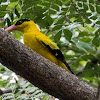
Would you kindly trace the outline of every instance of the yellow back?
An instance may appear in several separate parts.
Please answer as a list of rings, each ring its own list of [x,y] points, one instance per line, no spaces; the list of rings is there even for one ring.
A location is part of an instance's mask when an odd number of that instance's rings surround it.
[[[23,33],[24,42],[26,46],[27,46],[38,53],[44,57],[48,59],[54,63],[60,66],[68,71],[69,71],[65,64],[61,61],[56,58],[48,49],[48,48],[41,43],[42,40],[46,45],[48,45],[53,49],[60,49],[54,44],[56,43],[52,42],[52,40],[48,38],[48,37],[41,33],[33,21],[27,21],[23,23],[22,24],[17,26],[17,30],[24,32]]]

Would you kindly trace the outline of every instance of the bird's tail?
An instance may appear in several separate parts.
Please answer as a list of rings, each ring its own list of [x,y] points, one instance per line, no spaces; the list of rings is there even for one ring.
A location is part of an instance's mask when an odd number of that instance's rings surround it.
[[[65,60],[61,61],[63,62],[71,73],[74,74],[67,62]]]

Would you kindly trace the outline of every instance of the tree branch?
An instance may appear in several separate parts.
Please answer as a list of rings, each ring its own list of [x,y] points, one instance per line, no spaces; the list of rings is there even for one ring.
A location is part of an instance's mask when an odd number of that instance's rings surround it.
[[[99,83],[97,95],[96,100],[100,100],[100,83]]]
[[[19,42],[13,37],[6,32],[1,29],[0,30],[0,63],[1,63],[16,73],[25,78],[33,84],[41,89],[46,92],[62,100],[93,100],[96,98],[97,90],[97,89],[91,86],[79,79],[74,75],[66,71],[60,67],[59,67],[53,63],[41,56],[35,52],[31,50],[23,44]]]

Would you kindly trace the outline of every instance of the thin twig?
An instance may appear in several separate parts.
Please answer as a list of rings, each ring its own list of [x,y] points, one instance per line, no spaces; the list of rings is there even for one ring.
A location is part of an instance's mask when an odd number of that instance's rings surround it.
[[[45,35],[46,35],[52,30],[49,29],[46,33],[45,31]]]

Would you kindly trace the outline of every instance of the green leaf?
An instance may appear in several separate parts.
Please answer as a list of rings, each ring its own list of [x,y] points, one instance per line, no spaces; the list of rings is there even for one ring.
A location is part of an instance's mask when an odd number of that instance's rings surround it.
[[[1,2],[7,2],[7,0],[2,0],[4,1],[1,0]]]
[[[45,20],[46,20],[49,26],[53,23],[53,19],[49,16],[46,16]]]
[[[15,7],[15,13],[19,19],[20,15],[17,9]]]
[[[61,37],[62,31],[59,31],[54,37],[55,42],[59,42]]]
[[[1,5],[0,8],[0,10],[5,10],[6,9],[8,5]]]
[[[88,10],[88,5],[85,3],[83,3],[83,6],[85,10]]]
[[[82,16],[84,11],[84,13],[88,10],[83,8],[81,9],[79,9],[79,10],[81,14]]]
[[[80,76],[83,77],[81,76],[88,77],[97,77],[95,76],[99,77],[100,75],[100,66],[97,65],[92,63],[93,62],[88,62],[85,67],[84,70]],[[95,59],[95,58],[94,57],[94,59]]]
[[[50,2],[45,2],[41,4],[47,8],[50,8]]]
[[[88,37],[84,37],[80,39],[81,41],[86,42],[90,42],[91,40],[92,39]]]
[[[16,2],[16,0],[10,0],[10,2]]]
[[[62,6],[62,1],[60,0],[56,0],[56,2],[54,2],[58,5]]]
[[[67,0],[64,2],[66,6],[70,6],[71,2],[70,0]]]
[[[49,2],[53,2],[53,0],[48,0]]]
[[[100,6],[97,5],[96,8],[97,13],[99,13],[100,15]]]
[[[51,9],[49,9],[49,14],[56,14],[57,12],[55,10]]]
[[[38,17],[34,19],[35,23],[36,23],[42,27],[42,28],[46,28],[49,29],[49,28],[53,22],[53,19],[48,15],[44,16],[46,18],[42,19],[41,17]]]
[[[69,9],[71,13],[75,11],[75,10],[74,6],[77,6],[75,5],[69,7],[71,8]]]
[[[87,2],[87,0],[82,0],[83,2]]]
[[[34,6],[40,3],[40,0],[24,0],[22,10],[24,11],[28,10],[26,9]]]
[[[19,1],[20,6],[22,6],[23,2],[22,0]]]
[[[2,65],[0,65],[0,71],[6,71],[5,67]]]
[[[98,47],[99,45],[100,47],[100,38],[95,36],[92,41],[92,43]]]
[[[94,8],[95,7],[91,4],[89,4],[90,9],[93,13],[95,11]]]
[[[49,98],[51,97],[49,95],[45,95],[43,98],[43,100],[51,100]]]
[[[23,39],[22,38],[22,33],[19,31],[13,31],[12,36],[19,40]]]
[[[58,11],[59,11],[59,6],[58,6],[54,4],[50,7],[52,8]]]
[[[85,51],[86,52],[92,50],[92,49],[89,43],[87,43],[77,40],[73,39],[75,40],[73,40],[77,47],[81,50]]]
[[[12,12],[10,16],[13,23],[14,17],[13,13]]]
[[[23,89],[19,89],[15,92],[16,96],[18,96],[25,93],[25,90]]]
[[[32,93],[38,90],[38,88],[36,87],[29,87],[25,89],[27,90],[25,91],[29,91],[27,92]]]
[[[96,20],[97,18],[97,16],[94,16],[90,17],[90,19]]]
[[[32,9],[31,14],[33,11],[33,15],[35,15],[39,16],[43,15],[43,11],[42,7],[38,6],[37,6],[33,8]]]
[[[58,15],[64,15],[68,12],[63,11]]]
[[[88,18],[86,18],[86,22],[87,24],[91,24],[91,20]]]
[[[85,54],[87,55],[82,55],[82,59],[85,60],[85,61],[94,59],[96,57],[92,54],[87,54],[89,55]]]
[[[77,18],[77,22],[82,22],[82,18],[80,16]]]
[[[98,21],[95,23],[100,25],[100,21]]]
[[[66,40],[70,41],[72,36],[72,32],[67,29],[64,29],[64,36],[66,39]]]
[[[4,17],[6,13],[7,12],[0,12],[0,18]]]
[[[32,96],[39,95],[41,92],[41,90],[36,90],[32,95]]]
[[[9,96],[11,93],[7,93],[5,94],[10,94],[7,96],[4,96],[4,100],[12,100],[14,98],[13,95],[13,94],[10,96]]]
[[[80,1],[78,4],[79,7],[82,7],[82,3]]]
[[[0,0],[0,5],[2,1],[3,0]]]
[[[89,3],[94,3],[94,0],[89,0]]]
[[[79,37],[89,36],[89,33],[84,31],[84,32],[79,33]]]
[[[64,22],[66,17],[64,16],[62,17],[60,17],[56,23],[54,24],[56,25],[65,23]]]
[[[28,81],[27,83],[26,83],[21,87],[27,87],[31,85]]]
[[[11,22],[10,22],[9,18],[6,18],[8,27],[11,26]]]
[[[92,15],[91,13],[86,13],[86,17],[87,15],[88,17]]]
[[[26,84],[26,81],[21,81],[23,82],[20,82],[21,87],[22,86]]]
[[[68,7],[60,9],[63,11],[66,11],[67,13]]]
[[[100,27],[99,29],[95,31],[95,37],[99,37],[100,33]]]
[[[62,25],[57,25],[53,27],[52,31],[59,30],[62,28]]]
[[[23,18],[30,18],[31,20],[36,19],[37,21],[35,22],[40,22],[37,20],[41,20],[43,17],[49,15],[45,13],[44,15],[43,13],[44,9],[41,8],[43,7],[38,6],[34,6],[36,7],[31,8],[28,10],[23,14]]]

